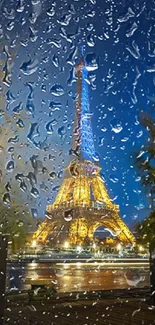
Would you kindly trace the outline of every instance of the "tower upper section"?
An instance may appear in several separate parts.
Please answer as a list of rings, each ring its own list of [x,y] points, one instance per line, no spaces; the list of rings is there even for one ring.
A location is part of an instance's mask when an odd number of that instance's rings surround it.
[[[95,153],[95,149],[94,145],[93,134],[91,124],[91,117],[89,101],[88,86],[88,72],[86,66],[86,64],[84,58],[82,58],[81,62],[76,65],[77,87],[76,95],[75,112],[75,118],[73,134],[73,140],[71,152],[80,159],[83,159],[93,161],[98,161],[98,159]]]

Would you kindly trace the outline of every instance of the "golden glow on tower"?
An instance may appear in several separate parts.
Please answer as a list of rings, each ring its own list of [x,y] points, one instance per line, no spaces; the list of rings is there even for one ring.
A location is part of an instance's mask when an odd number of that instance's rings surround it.
[[[53,204],[47,206],[47,217],[34,234],[32,239],[45,243],[50,240],[55,245],[59,245],[64,246],[64,242],[69,243],[66,245],[80,245],[92,243],[95,230],[101,226],[108,228],[112,235],[120,240],[124,244],[129,244],[133,245],[135,242],[135,238],[127,226],[119,216],[119,207],[111,202],[104,183],[100,175],[101,168],[98,165],[98,159],[95,153],[93,135],[91,127],[89,106],[88,85],[86,81],[87,73],[85,62],[81,62],[76,66],[77,80],[77,89],[75,109],[75,119],[73,135],[73,142],[71,152],[72,156],[76,156],[65,170],[65,176],[55,200]]]

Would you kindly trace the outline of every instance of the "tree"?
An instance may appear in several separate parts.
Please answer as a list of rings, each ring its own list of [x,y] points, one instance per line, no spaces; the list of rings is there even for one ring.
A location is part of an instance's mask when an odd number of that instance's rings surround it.
[[[150,199],[150,207],[153,212],[155,209],[155,120],[151,117],[148,115],[144,113],[142,113],[141,118],[141,123],[149,133],[148,139],[146,144],[142,145],[139,153],[137,155],[136,153],[135,161],[138,172],[141,178],[141,182],[145,190],[149,195]]]
[[[141,117],[141,123],[149,133],[149,135],[147,143],[141,147],[141,149],[136,158],[135,162],[138,169],[139,174],[141,178],[141,182],[146,192],[149,196],[150,200],[150,207],[151,211],[146,219],[138,224],[136,228],[138,234],[139,234],[141,241],[145,244],[149,244],[150,256],[150,279],[152,298],[153,303],[155,306],[155,119],[146,114],[143,113]]]
[[[25,245],[27,235],[31,228],[34,224],[33,220],[29,213],[28,209],[23,209],[19,206],[15,205],[8,206],[1,203],[0,204],[0,232],[3,234],[8,234],[9,238],[10,245],[12,252],[16,252],[21,250],[20,249]]]

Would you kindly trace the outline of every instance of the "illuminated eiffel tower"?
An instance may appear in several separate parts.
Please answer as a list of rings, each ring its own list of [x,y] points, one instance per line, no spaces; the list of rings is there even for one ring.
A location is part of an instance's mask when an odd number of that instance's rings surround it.
[[[75,121],[74,125],[72,149],[70,151],[72,158],[71,162],[65,169],[65,175],[61,186],[53,204],[47,206],[45,219],[34,234],[32,239],[38,243],[44,244],[51,240],[51,245],[63,245],[66,240],[71,246],[76,244],[81,245],[87,242],[93,242],[94,232],[98,227],[103,226],[109,229],[119,241],[125,244],[134,244],[135,240],[134,236],[119,216],[119,207],[111,202],[100,174],[101,169],[98,164],[98,160],[95,154],[93,135],[91,125],[91,117],[89,105],[88,84],[87,79],[88,73],[83,56],[81,62],[76,65],[77,85],[75,112]]]

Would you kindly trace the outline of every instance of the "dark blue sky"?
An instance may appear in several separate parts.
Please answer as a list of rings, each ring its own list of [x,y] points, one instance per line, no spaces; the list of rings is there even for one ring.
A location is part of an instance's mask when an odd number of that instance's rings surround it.
[[[133,165],[132,154],[137,151],[145,140],[147,135],[139,123],[139,117],[141,110],[150,111],[154,100],[155,68],[155,45],[154,40],[155,26],[155,1],[103,1],[99,0],[75,1],[57,1],[51,5],[51,1],[35,0],[16,1],[0,0],[0,32],[1,50],[5,47],[5,53],[1,53],[1,58],[5,65],[7,48],[12,57],[12,68],[7,72],[11,75],[7,79],[6,91],[7,95],[7,115],[2,116],[0,121],[2,126],[11,119],[11,123],[5,131],[3,127],[3,139],[0,144],[4,146],[3,155],[1,159],[1,166],[3,170],[3,180],[4,186],[8,181],[12,188],[9,192],[12,201],[19,199],[24,200],[29,207],[37,210],[38,216],[44,217],[46,203],[52,202],[62,181],[64,167],[68,163],[74,115],[75,84],[74,67],[78,57],[77,46],[84,44],[89,67],[90,97],[90,107],[93,114],[92,123],[96,151],[99,155],[102,172],[110,196],[115,203],[120,205],[120,214],[129,226],[133,226],[136,222],[147,214],[148,204],[140,185],[140,180]],[[0,194],[8,193],[8,188]],[[15,140],[8,140],[16,136]],[[94,70],[94,65],[99,67]]]

